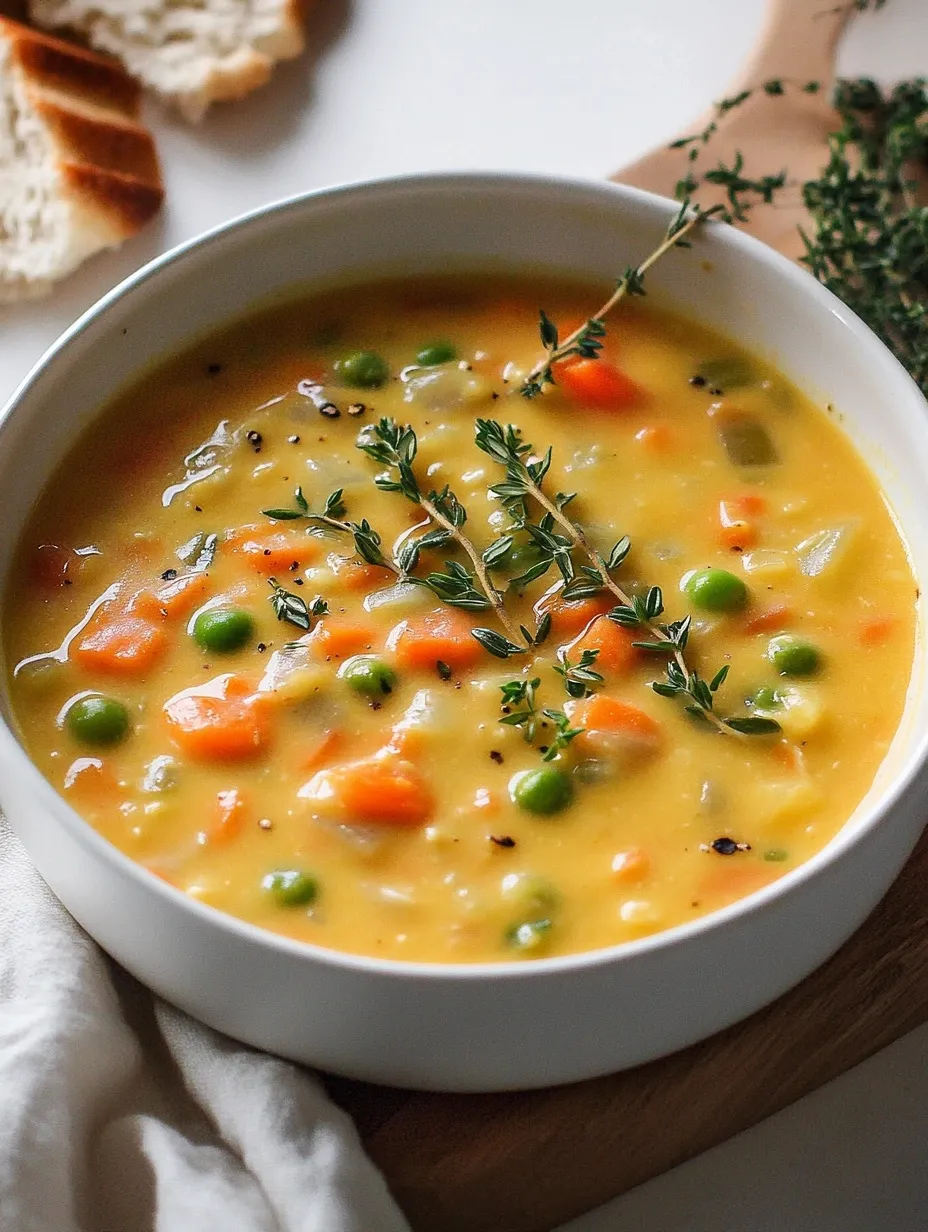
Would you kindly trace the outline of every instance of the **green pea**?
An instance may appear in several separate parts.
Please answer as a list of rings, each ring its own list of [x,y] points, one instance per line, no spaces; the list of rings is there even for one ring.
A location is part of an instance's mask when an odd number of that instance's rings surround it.
[[[822,658],[821,653],[816,646],[792,635],[784,634],[771,639],[767,648],[767,658],[782,676],[806,676],[814,674],[821,666]]]
[[[416,355],[417,363],[423,366],[430,367],[453,361],[458,357],[455,347],[449,341],[437,341],[423,347]]]
[[[345,661],[338,670],[337,676],[344,680],[353,690],[366,696],[377,696],[390,694],[397,681],[397,675],[389,665],[372,655],[356,655]]]
[[[717,568],[706,568],[692,573],[685,583],[684,588],[695,607],[705,611],[722,613],[740,610],[745,606],[748,596],[747,588],[742,579],[725,570]]]
[[[68,709],[66,715],[67,726],[75,737],[83,743],[98,746],[113,745],[121,741],[129,730],[129,716],[127,708],[120,701],[98,694],[93,694],[78,699]]]
[[[764,710],[770,710],[782,705],[782,698],[778,691],[770,686],[760,686],[750,700],[754,707]]]
[[[192,630],[196,641],[205,650],[218,653],[230,653],[242,648],[251,637],[254,631],[254,620],[250,613],[243,609],[231,607],[215,607],[201,612],[195,619]]]
[[[546,946],[553,923],[549,918],[540,918],[518,922],[507,929],[505,933],[505,940],[510,947],[526,952],[540,949]]]
[[[541,815],[549,815],[559,812],[569,805],[573,796],[573,787],[570,778],[558,768],[549,766],[527,771],[515,777],[510,784],[510,794],[514,803],[529,812]]]
[[[315,878],[297,869],[282,869],[266,874],[261,882],[262,889],[273,897],[280,907],[295,907],[312,904],[319,895],[319,885]]]
[[[510,873],[503,878],[501,886],[502,897],[509,903],[518,904],[524,911],[536,913],[540,916],[551,916],[560,903],[560,895],[552,883],[545,878],[529,873]]]
[[[763,853],[763,860],[771,862],[785,862],[789,857],[788,851],[782,849],[769,849]]]
[[[358,351],[345,356],[335,364],[335,369],[341,381],[349,387],[370,389],[383,387],[391,373],[385,360],[377,353],[370,351]]]

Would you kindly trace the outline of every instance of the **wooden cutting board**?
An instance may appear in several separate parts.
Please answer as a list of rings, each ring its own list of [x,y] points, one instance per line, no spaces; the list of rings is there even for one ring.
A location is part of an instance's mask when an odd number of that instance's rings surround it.
[[[928,1019],[928,835],[924,836],[895,886],[860,930],[825,966],[767,1009],[699,1045],[634,1070],[580,1084],[541,1091],[473,1096],[407,1092],[330,1079],[332,1094],[354,1116],[366,1148],[383,1173],[416,1232],[545,1232],[742,1131],[841,1074]]]
[[[708,1041],[638,1069],[582,1084],[536,1092],[473,1096],[413,1093],[331,1079],[333,1096],[354,1116],[367,1149],[382,1171],[416,1232],[545,1232],[740,1132],[834,1078],[928,1019],[928,834],[877,911],[829,963],[772,1006]],[[740,148],[757,171],[786,166],[808,178],[824,163],[824,142],[833,120],[825,89],[820,96],[768,97],[761,92],[725,119],[713,144],[713,156],[727,161]],[[729,93],[776,76],[832,81],[836,42],[851,8],[817,6],[806,0],[768,0],[768,20],[759,45]],[[661,149],[614,178],[670,195],[683,169],[680,157]],[[774,211],[756,212],[752,228],[759,237],[796,256],[799,198]]]

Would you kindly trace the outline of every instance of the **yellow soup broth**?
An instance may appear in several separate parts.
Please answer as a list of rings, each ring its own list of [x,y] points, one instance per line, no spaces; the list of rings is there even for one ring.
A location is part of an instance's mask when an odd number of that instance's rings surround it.
[[[399,959],[466,962],[561,954],[613,945],[689,921],[762,887],[811,857],[839,830],[868,789],[900,719],[913,655],[916,591],[905,548],[877,484],[834,422],[777,373],[697,324],[635,304],[610,317],[601,359],[569,361],[537,398],[520,397],[520,383],[539,360],[538,305],[567,333],[597,304],[596,288],[488,278],[364,286],[273,307],[163,363],[109,405],[42,495],[24,537],[5,605],[5,641],[13,705],[28,752],[63,796],[112,844],[195,899],[279,933],[336,949]],[[551,460],[540,489],[564,528],[530,493],[519,510],[519,478],[499,494],[507,469],[474,443],[477,418],[518,425],[522,464]],[[655,626],[691,618],[681,662],[705,682],[695,698],[660,695],[650,685],[680,683],[671,655],[633,645],[666,637]],[[487,607],[469,554],[496,545],[489,576],[503,612]],[[376,426],[385,418],[414,429],[400,441],[404,479]],[[367,554],[400,561],[424,586],[361,559],[350,522]],[[567,602],[557,561],[592,593]],[[496,658],[470,632],[491,629],[497,651],[515,642],[522,652]],[[597,560],[610,561],[612,590],[596,590]],[[378,489],[378,475],[408,492]],[[380,459],[356,447],[362,433]]]

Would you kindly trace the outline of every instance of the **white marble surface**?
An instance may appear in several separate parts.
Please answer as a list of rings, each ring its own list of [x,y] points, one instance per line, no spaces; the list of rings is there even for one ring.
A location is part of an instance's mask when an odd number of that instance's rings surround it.
[[[757,35],[765,0],[607,0],[583,6],[549,0],[317,0],[319,14],[336,29],[312,72],[305,60],[281,70],[268,90],[244,105],[219,110],[200,130],[189,129],[152,109],[169,185],[169,205],[160,223],[120,252],[99,257],[47,301],[0,313],[0,398],[5,397],[54,337],[102,292],[151,256],[213,224],[274,198],[347,179],[442,168],[498,168],[603,175],[662,141],[718,95]],[[846,1076],[753,1130],[569,1225],[569,1232],[924,1232],[928,1227],[928,1028],[921,1029]],[[842,52],[842,70],[885,78],[928,72],[928,24],[923,0],[890,0],[885,11],[859,19]]]

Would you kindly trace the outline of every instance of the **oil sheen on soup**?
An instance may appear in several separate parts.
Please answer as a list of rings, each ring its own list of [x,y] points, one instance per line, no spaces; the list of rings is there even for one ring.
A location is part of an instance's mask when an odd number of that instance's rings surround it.
[[[598,302],[595,288],[506,277],[357,287],[274,306],[162,363],[106,408],[41,498],[23,538],[4,619],[14,709],[28,753],[89,824],[136,861],[199,901],[290,937],[368,956],[458,962],[531,958],[610,946],[692,920],[761,888],[808,859],[835,835],[867,791],[899,723],[912,663],[916,591],[904,544],[878,486],[835,422],[776,372],[700,325],[635,304],[611,318],[600,358],[564,360],[532,399],[521,388],[540,360],[538,305],[567,334]]]

